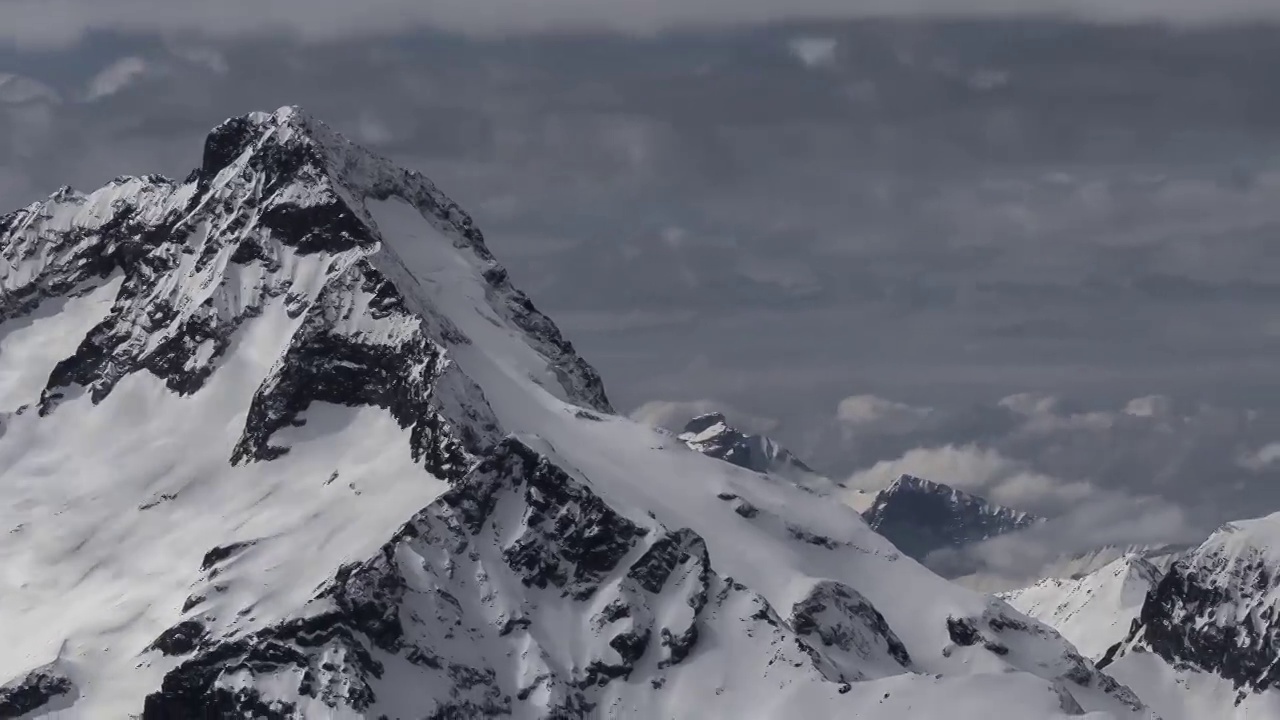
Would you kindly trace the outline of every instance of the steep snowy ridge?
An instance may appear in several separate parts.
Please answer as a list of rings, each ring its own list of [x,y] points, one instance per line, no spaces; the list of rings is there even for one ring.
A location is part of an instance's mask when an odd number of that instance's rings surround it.
[[[1031,587],[1000,594],[1001,598],[1020,611],[1056,629],[1083,654],[1095,660],[1101,658],[1108,649],[1127,634],[1133,621],[1137,618],[1148,593],[1161,578],[1159,570],[1139,555],[1132,553],[1082,577],[1072,579],[1048,578]]]
[[[209,135],[202,166],[181,184],[154,177],[119,180],[88,196],[65,190],[0,221],[0,492],[0,619],[7,651],[0,656],[0,716],[203,718],[208,716],[422,718],[752,718],[857,716],[866,720],[1152,716],[1132,692],[1098,670],[1052,631],[997,600],[951,585],[897,551],[848,508],[785,479],[705,457],[665,434],[612,415],[599,377],[507,278],[467,216],[425,179],[361,150],[293,108],[230,120]]]
[[[1041,519],[1027,513],[999,506],[980,498],[942,484],[909,475],[903,475],[878,494],[863,516],[872,528],[890,540],[908,556],[921,560],[936,550],[958,547],[1028,527]]]

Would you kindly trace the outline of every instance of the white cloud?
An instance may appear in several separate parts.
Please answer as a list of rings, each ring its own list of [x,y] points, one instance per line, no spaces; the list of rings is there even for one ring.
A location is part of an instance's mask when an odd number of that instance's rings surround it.
[[[838,42],[835,38],[823,37],[800,37],[792,40],[789,44],[792,53],[805,65],[809,67],[818,67],[832,65],[836,58],[836,51],[838,47]]]
[[[1018,393],[1001,399],[998,405],[1018,414],[1029,416],[1034,416],[1054,414],[1058,411],[1061,402],[1059,398],[1052,395],[1032,393]]]
[[[126,88],[148,72],[149,67],[146,61],[138,57],[126,57],[118,60],[105,67],[90,80],[86,92],[86,100],[93,101],[114,95]]]
[[[1237,461],[1241,467],[1257,472],[1276,467],[1280,467],[1280,442],[1272,442],[1253,452],[1243,454]]]
[[[1122,411],[1126,414],[1137,417],[1152,418],[1172,416],[1173,410],[1173,404],[1171,399],[1162,395],[1153,395],[1145,397],[1136,398],[1128,402]]]
[[[0,73],[0,105],[15,105],[33,103],[60,103],[59,93],[51,87],[34,79],[10,73]]]
[[[1025,463],[1005,457],[996,450],[970,445],[962,446],[949,445],[940,447],[912,449],[897,459],[878,462],[871,467],[853,474],[845,484],[852,488],[869,491],[881,490],[902,474],[914,475],[979,495],[999,504],[1044,515],[1060,514],[1097,493],[1097,489],[1089,483],[1059,480],[1035,471]]]
[[[837,406],[836,418],[839,422],[856,426],[874,425],[881,431],[915,427],[932,413],[930,408],[917,407],[871,395],[864,394],[844,398]]]
[[[926,564],[950,576],[967,575],[962,581],[965,585],[980,586],[989,591],[1023,586],[1045,576],[1050,568],[1061,566],[1063,560],[1111,546],[1120,547],[1154,547],[1195,543],[1203,539],[1202,530],[1193,527],[1182,509],[1157,499],[1109,492],[1101,493],[1063,515],[1019,532],[1001,536],[957,550],[939,551],[926,559]]]

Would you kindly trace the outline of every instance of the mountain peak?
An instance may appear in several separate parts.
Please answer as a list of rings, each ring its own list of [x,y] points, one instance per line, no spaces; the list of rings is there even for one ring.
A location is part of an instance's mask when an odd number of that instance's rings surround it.
[[[727,429],[731,429],[725,415],[720,412],[712,412],[693,417],[685,426],[680,435],[693,434],[700,434],[718,425],[724,425]]]
[[[896,553],[841,503],[673,446],[667,436],[611,414],[599,377],[490,256],[469,217],[424,177],[355,146],[314,119],[291,109],[230,119],[211,134],[204,163],[187,181],[126,177],[88,194],[64,193],[0,218],[0,459],[1,522],[0,627],[17,628],[0,657],[0,717],[58,713],[87,717],[413,717],[614,718],[876,714],[880,716],[1055,717],[1082,709],[1145,717],[1142,703],[1049,632],[984,596],[948,583]],[[790,456],[758,438],[773,460]]]
[[[1028,513],[997,505],[977,496],[958,490],[947,485],[908,474],[903,474],[877,495],[872,505],[862,514],[868,524],[890,540],[906,554],[920,561],[936,550],[958,547],[1030,526],[1041,519]]]
[[[886,492],[918,491],[929,492],[954,493],[960,492],[946,485],[928,480],[920,477],[904,473],[894,480],[886,490]]]
[[[689,447],[701,453],[756,472],[768,473],[784,478],[812,491],[825,493],[834,490],[836,484],[813,470],[793,453],[766,435],[745,433],[731,425],[722,412],[710,412],[695,417],[688,422],[677,437]]]

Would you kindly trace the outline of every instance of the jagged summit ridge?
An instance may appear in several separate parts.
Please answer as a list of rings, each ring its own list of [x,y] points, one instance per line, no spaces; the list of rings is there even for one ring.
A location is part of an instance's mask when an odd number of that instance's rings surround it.
[[[0,627],[21,629],[0,654],[0,701],[87,717],[205,718],[210,716],[448,718],[859,717],[884,720],[944,709],[955,720],[987,719],[997,710],[1032,719],[1096,710],[1103,717],[1148,717],[1142,703],[1050,632],[999,601],[950,585],[897,551],[847,507],[776,476],[704,457],[662,433],[611,414],[595,373],[509,282],[467,217],[424,179],[365,152],[303,114],[287,109],[230,120],[211,134],[201,167],[184,181],[127,177],[86,196],[68,190],[0,220],[4,313],[0,324],[0,562]]]
[[[249,314],[261,312],[264,298],[284,296],[291,316],[304,316],[309,306],[329,304],[324,291],[329,286],[360,284],[376,305],[390,301],[378,293],[393,284],[403,310],[421,318],[425,336],[444,347],[468,341],[426,297],[394,249],[386,247],[366,203],[397,199],[411,206],[460,249],[465,249],[488,288],[490,309],[525,332],[527,341],[546,359],[546,374],[571,400],[602,411],[611,410],[597,373],[575,353],[552,323],[510,284],[506,271],[492,257],[469,216],[424,177],[362,150],[294,107],[271,114],[256,113],[224,122],[207,137],[201,166],[181,185],[156,176],[122,179],[88,197],[64,189],[46,201],[0,219],[0,232],[17,236],[5,252],[9,265],[0,281],[5,293],[0,318],[14,317],[39,300],[121,272],[126,276],[121,299],[134,298],[132,306],[120,307],[119,328],[100,327],[99,338],[80,355],[100,366],[110,357],[112,367],[88,388],[99,401],[123,374],[144,368],[165,378],[177,391],[190,392],[207,378],[231,331]],[[87,371],[70,362],[52,382],[41,409],[47,412],[60,388],[80,382]],[[316,265],[309,286],[276,284],[282,265]],[[202,333],[204,349],[172,347]],[[382,328],[392,341],[403,341],[403,332]],[[126,338],[124,326],[140,328]],[[328,315],[346,310],[329,307]]]
[[[869,526],[886,537],[911,557],[922,560],[936,550],[958,547],[1028,527],[1042,519],[1028,513],[996,505],[982,498],[942,484],[904,473],[877,495],[873,503],[863,514]]]

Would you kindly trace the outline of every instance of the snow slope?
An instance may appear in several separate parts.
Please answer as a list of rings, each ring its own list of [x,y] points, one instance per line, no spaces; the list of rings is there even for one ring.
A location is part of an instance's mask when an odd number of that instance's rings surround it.
[[[1138,554],[1123,557],[1083,577],[1072,579],[1048,578],[1031,587],[1000,594],[1003,599],[1016,609],[1056,629],[1084,655],[1096,660],[1129,632],[1131,624],[1136,620],[1148,593],[1160,579],[1160,572]]]
[[[694,453],[670,436],[613,415],[598,375],[509,280],[467,215],[424,178],[365,152],[294,108],[228,120],[208,137],[201,167],[179,184],[159,177],[123,178],[87,196],[65,189],[0,221],[0,490],[8,500],[0,509],[0,714],[96,718],[296,717],[571,718],[977,718],[1152,717],[1139,700],[1048,629],[994,599],[948,584],[896,550],[849,508],[787,482]]]

